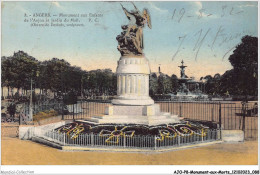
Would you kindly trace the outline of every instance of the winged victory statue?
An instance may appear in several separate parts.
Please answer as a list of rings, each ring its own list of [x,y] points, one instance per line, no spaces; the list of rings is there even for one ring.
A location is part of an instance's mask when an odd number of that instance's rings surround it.
[[[134,7],[134,10],[129,11],[121,5],[126,15],[129,20],[129,24],[127,25],[122,25],[121,27],[123,30],[120,35],[119,34],[116,38],[118,42],[118,46],[117,48],[120,52],[122,56],[127,55],[143,55],[143,47],[144,49],[143,40],[143,27],[144,27],[146,23],[150,29],[151,27],[151,22],[149,13],[148,9],[143,9],[142,15],[141,13],[133,3],[132,3]]]

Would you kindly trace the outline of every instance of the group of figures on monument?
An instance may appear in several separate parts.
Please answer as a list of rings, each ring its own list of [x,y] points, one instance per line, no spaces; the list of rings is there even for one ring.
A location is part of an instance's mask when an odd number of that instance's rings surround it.
[[[151,27],[151,22],[149,13],[147,9],[144,9],[142,15],[141,13],[133,3],[135,10],[133,10],[129,11],[121,5],[126,15],[129,20],[129,24],[127,25],[122,25],[121,27],[123,30],[120,35],[119,34],[116,38],[118,42],[118,47],[117,47],[120,52],[122,56],[127,55],[142,55],[143,53],[142,49],[144,48],[143,41],[143,27],[144,27],[146,23],[150,29]]]

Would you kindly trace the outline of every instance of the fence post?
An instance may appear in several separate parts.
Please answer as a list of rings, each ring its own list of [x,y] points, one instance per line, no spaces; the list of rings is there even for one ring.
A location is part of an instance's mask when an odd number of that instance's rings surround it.
[[[244,102],[242,102],[243,118],[242,129],[245,134],[245,124],[246,110],[246,103]]]
[[[211,109],[212,113],[211,111],[212,119],[212,123],[214,120],[214,108],[212,107]]]
[[[64,104],[62,102],[62,120],[64,120]]]
[[[94,146],[94,135],[95,134],[91,133],[91,145]]]
[[[52,138],[54,142],[54,129],[52,129]]]
[[[123,139],[123,146],[125,149],[126,145],[126,136],[124,134]]]
[[[220,139],[222,139],[222,131],[221,133],[222,127],[221,114],[221,102],[219,102],[219,121],[220,135]]]
[[[220,140],[221,140],[221,127],[218,131],[217,129],[217,137],[218,135],[217,139]]]
[[[156,136],[154,136],[154,149],[156,150],[157,149]]]
[[[21,114],[19,112],[19,125],[21,125]]]
[[[180,103],[179,111],[180,115],[181,118],[182,116],[182,109],[181,104],[183,103]]]
[[[74,103],[73,106],[73,121],[75,121],[74,114]]]
[[[63,140],[64,140],[63,144],[65,147],[66,142],[65,138],[66,140],[65,133],[64,131],[63,134]]]
[[[204,139],[203,141],[204,130],[202,129],[201,136],[201,140],[203,143]]]

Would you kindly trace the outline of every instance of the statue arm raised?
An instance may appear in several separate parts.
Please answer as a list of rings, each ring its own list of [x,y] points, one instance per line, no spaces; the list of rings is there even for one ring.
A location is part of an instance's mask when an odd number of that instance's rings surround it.
[[[124,11],[126,15],[129,20],[131,19],[131,16],[129,12],[125,9],[121,3],[119,4],[123,7],[122,8]]]

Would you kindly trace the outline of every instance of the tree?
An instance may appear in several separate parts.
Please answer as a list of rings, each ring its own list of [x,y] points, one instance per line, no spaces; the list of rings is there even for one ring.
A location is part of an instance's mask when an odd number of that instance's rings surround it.
[[[36,81],[36,77],[38,66],[39,61],[35,58],[22,51],[18,51],[17,53],[14,53],[12,60],[12,62],[14,66],[12,67],[13,69],[15,83],[14,84],[14,88],[15,86],[18,90],[21,88],[23,88],[27,90],[30,89],[30,85],[31,79]]]
[[[9,88],[11,85],[11,83],[10,83],[12,80],[13,79],[11,71],[11,67],[13,66],[11,60],[11,58],[9,57],[1,57],[1,80],[2,94],[3,97],[3,87],[6,86],[8,87],[8,97],[9,95]]]
[[[158,89],[158,79],[156,73],[151,73],[149,77],[149,94],[151,97],[155,97],[153,96],[157,93]]]
[[[212,81],[213,85],[213,88],[212,86],[213,89],[212,88],[213,93],[213,94],[220,95],[220,83],[221,75],[218,73],[216,73],[213,77]]]
[[[166,74],[161,73],[158,78],[158,87],[159,85],[157,93],[160,94],[166,94],[172,92],[172,82],[170,77]]]
[[[1,76],[2,80],[2,87],[7,85],[8,89],[8,97],[9,95],[9,88],[17,88],[19,92],[20,88],[26,89],[26,90],[30,88],[30,81],[31,79],[35,79],[37,70],[37,66],[39,62],[38,60],[37,60],[33,57],[22,51],[17,51],[19,52],[15,52],[13,56],[9,57],[2,57],[1,64],[2,62],[2,72]]]
[[[178,77],[174,74],[172,74],[171,79],[172,88],[172,92],[177,92],[178,88],[179,88],[179,84]]]
[[[236,48],[230,56],[229,59],[230,62],[233,67],[235,74],[236,74],[240,77],[240,81],[234,83],[238,85],[241,94],[238,95],[257,95],[258,83],[258,76],[257,72],[258,68],[258,41],[257,37],[245,36],[244,36],[241,41],[242,41]]]
[[[212,94],[210,95],[214,94],[214,89],[213,91],[214,86],[213,81],[213,77],[210,75],[208,75],[204,77],[205,81],[206,81],[205,84],[205,92],[208,94]]]
[[[99,96],[104,95],[114,95],[116,94],[117,86],[117,77],[115,73],[113,73],[111,69],[99,69],[97,70],[92,70],[88,72],[86,72],[83,76],[83,86],[84,90],[88,96],[92,96],[97,95]]]
[[[258,86],[258,76],[257,72],[258,68],[258,41],[257,37],[245,36],[241,39],[242,42],[236,46],[236,49],[234,50],[232,55],[230,55],[229,60],[231,64],[233,67],[233,69],[225,72],[225,73],[221,78],[221,91],[224,92],[228,92],[233,95],[245,95],[243,96],[252,95],[257,96]]]
[[[63,98],[63,100],[64,104],[69,105],[78,103],[77,102],[77,96],[75,92],[71,91],[69,91]]]
[[[43,66],[40,73],[39,72],[39,77],[41,77],[41,81],[43,81],[42,85],[44,85],[44,89],[46,90],[49,89],[56,93],[61,92],[63,89],[64,87],[65,91],[66,91],[67,85],[64,81],[67,79],[71,81],[73,81],[67,77],[66,78],[65,72],[67,72],[70,66],[70,64],[66,61],[62,59],[55,58],[51,58],[53,59],[42,62],[42,66]]]
[[[61,90],[62,92],[65,88],[65,92],[69,91],[73,91],[76,92],[77,95],[80,95],[81,89],[82,77],[84,72],[82,71],[80,67],[73,66],[69,66],[64,72],[61,72],[62,80],[62,86],[63,86]]]
[[[233,82],[236,78],[238,81],[238,77],[236,73],[235,75],[234,69],[232,69],[227,71],[221,76],[220,80],[219,84],[220,83],[219,87],[220,87],[219,91],[222,95],[226,93],[227,92],[229,92],[229,94],[241,94],[240,89],[238,86],[238,84]]]

